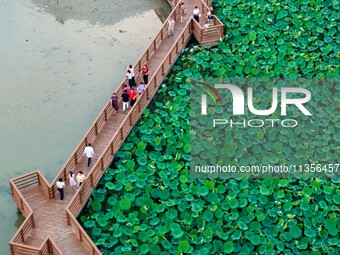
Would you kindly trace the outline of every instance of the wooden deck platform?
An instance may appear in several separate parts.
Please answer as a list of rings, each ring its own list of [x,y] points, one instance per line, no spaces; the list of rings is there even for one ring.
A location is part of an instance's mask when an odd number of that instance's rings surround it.
[[[142,79],[139,74],[143,65],[147,64],[150,70],[149,83],[144,92],[139,96],[133,108],[123,112],[121,103],[116,116],[113,115],[112,107],[109,100],[79,144],[50,185],[40,172],[36,171],[14,179],[10,180],[11,194],[15,202],[26,219],[9,243],[11,254],[15,255],[56,254],[98,255],[102,254],[78,222],[76,218],[84,206],[93,189],[97,184],[120,147],[143,111],[148,105],[158,88],[192,35],[202,44],[216,43],[223,34],[223,24],[216,18],[214,26],[207,29],[203,28],[207,8],[206,1],[200,0],[183,0],[187,9],[186,19],[180,23],[179,0],[167,0],[173,5],[173,9],[168,18],[172,17],[176,20],[174,36],[167,37],[167,19],[160,31],[134,66],[137,85]],[[75,190],[68,185],[68,175],[70,171],[75,172],[82,171],[86,174],[86,179],[80,188]],[[87,160],[83,154],[84,148],[90,142],[94,145],[95,157],[90,168],[86,164]],[[59,177],[63,178],[66,182],[64,203],[60,203],[58,193],[56,189],[56,183]],[[192,17],[192,11],[196,5],[200,7],[202,17],[199,25]],[[121,97],[123,85],[128,83],[125,78],[116,92]]]

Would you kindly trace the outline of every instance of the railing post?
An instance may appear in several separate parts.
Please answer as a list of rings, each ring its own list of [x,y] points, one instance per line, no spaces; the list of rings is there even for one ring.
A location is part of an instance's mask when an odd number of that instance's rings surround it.
[[[110,144],[111,154],[112,156],[114,153],[113,144],[113,143]]]
[[[38,184],[41,185],[40,175],[37,171],[36,173],[38,181]]]
[[[200,29],[200,43],[202,43],[203,39],[203,31],[204,30]]]
[[[104,117],[106,122],[108,118],[107,117],[107,108],[105,108],[104,113]]]
[[[85,143],[85,148],[87,146],[88,142],[88,138],[86,136],[84,141]]]
[[[156,89],[157,85],[157,78],[156,80],[157,76],[155,76],[154,81],[154,86]]]
[[[13,196],[14,194],[14,190],[12,182],[10,182],[11,195]]]
[[[147,63],[149,60],[149,48],[146,53],[147,57]]]
[[[32,227],[35,228],[35,221],[34,216],[32,213],[31,219],[32,223]]]
[[[153,42],[154,50],[155,52],[156,48],[156,38]]]
[[[171,67],[172,58],[171,55],[172,52],[170,52],[169,57],[169,66]]]
[[[69,213],[66,211],[66,213],[67,225],[70,226],[71,225]]]
[[[64,168],[63,171],[63,178],[65,182],[67,178],[66,168]]]
[[[163,76],[164,74],[164,64],[163,62],[161,66],[162,74]]]
[[[101,170],[104,171],[105,169],[104,170],[104,165],[103,158],[101,158]]]
[[[14,250],[14,248],[12,244],[10,244],[10,251],[11,255],[15,255]]]
[[[77,165],[78,163],[77,151],[74,155],[75,164]]]
[[[178,54],[178,40],[176,43],[176,54]]]
[[[183,32],[181,36],[182,42],[183,45],[184,43],[184,34]]]
[[[24,207],[22,198],[20,196],[20,201],[21,209],[24,210]]]
[[[138,70],[140,73],[141,69],[141,63],[139,59],[138,64]]]
[[[80,189],[79,194],[79,198],[81,205],[83,202],[83,200],[82,189]]]
[[[163,37],[163,29],[161,29],[161,40],[165,39]]]
[[[147,100],[149,100],[149,89],[147,88],[146,90]]]
[[[122,142],[124,138],[123,132],[123,129],[121,127],[120,132]]]
[[[132,110],[129,116],[130,127],[131,126],[132,126]]]
[[[90,178],[91,187],[93,188],[94,187],[93,182],[93,173],[91,173]]]
[[[141,110],[141,104],[140,106],[141,102],[140,104],[141,101],[139,99],[138,106],[138,110],[140,114]]]
[[[98,135],[98,126],[96,121],[95,126],[95,134]]]
[[[80,229],[78,229],[79,233],[79,238],[81,242],[83,241],[82,237],[82,233]]]
[[[24,242],[25,242],[23,231],[21,228],[20,233],[20,235],[23,243]]]

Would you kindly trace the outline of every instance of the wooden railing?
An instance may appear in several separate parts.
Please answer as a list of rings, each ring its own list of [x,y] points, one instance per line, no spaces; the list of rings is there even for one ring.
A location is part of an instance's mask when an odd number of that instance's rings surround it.
[[[89,255],[102,255],[102,254],[95,244],[94,244],[92,240],[84,230],[72,213],[69,209],[66,209],[66,214],[67,220],[69,225],[72,225],[74,229],[75,229],[78,236],[79,240],[83,242],[91,252]]]
[[[43,241],[43,242],[41,246],[37,248],[23,244],[18,243],[10,244],[11,253],[13,254],[28,255],[62,255],[61,251],[58,248],[53,240],[48,237]]]
[[[31,231],[32,228],[34,228],[35,224],[33,213],[34,212],[30,212],[27,216],[25,220],[9,242],[11,254],[26,254],[23,252],[17,252],[23,250],[27,247],[23,244],[25,241],[26,236],[29,231]],[[32,247],[30,248],[34,249],[36,248]]]

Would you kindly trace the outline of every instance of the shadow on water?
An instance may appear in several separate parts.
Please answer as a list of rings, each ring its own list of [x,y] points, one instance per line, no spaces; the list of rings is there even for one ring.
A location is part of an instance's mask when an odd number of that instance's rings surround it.
[[[17,219],[14,225],[17,229],[19,228],[25,219],[19,209],[17,207],[16,215],[17,213]]]

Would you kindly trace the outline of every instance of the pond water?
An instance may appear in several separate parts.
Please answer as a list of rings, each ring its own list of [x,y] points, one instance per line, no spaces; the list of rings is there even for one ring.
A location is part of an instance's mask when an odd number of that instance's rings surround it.
[[[171,9],[166,0],[129,0],[127,5],[125,0],[75,0],[71,1],[61,0],[0,0],[0,116],[1,122],[0,131],[0,251],[2,255],[9,254],[8,242],[23,220],[9,194],[9,179],[38,169],[51,181],[77,145],[115,89],[124,77],[126,66],[135,62],[161,28],[163,18],[167,16]]]

